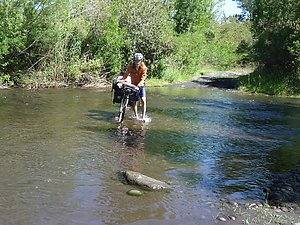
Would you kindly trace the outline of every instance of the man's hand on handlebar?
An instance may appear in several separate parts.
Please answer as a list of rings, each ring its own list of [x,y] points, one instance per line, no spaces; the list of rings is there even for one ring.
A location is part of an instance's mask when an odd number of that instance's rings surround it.
[[[123,82],[118,82],[117,85],[120,89],[122,88],[123,84]]]
[[[120,80],[117,84],[117,85],[120,89],[124,87],[124,85],[132,88],[138,91],[139,91],[139,87],[127,82],[123,80]]]

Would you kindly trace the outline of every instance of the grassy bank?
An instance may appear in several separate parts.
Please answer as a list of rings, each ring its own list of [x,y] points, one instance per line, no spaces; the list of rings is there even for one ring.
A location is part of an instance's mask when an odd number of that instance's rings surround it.
[[[258,71],[254,71],[254,72],[246,76],[239,77],[240,89],[247,92],[267,94],[268,95],[283,96],[287,96],[300,97],[300,80],[296,78],[292,78],[284,72],[272,72]]]

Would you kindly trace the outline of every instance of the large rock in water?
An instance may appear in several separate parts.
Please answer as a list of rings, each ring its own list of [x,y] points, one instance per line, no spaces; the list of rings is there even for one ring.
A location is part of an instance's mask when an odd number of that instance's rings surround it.
[[[132,171],[120,171],[119,173],[122,175],[125,180],[127,184],[136,185],[141,188],[143,189],[150,190],[166,190],[170,189],[170,186],[166,183],[144,175],[140,173]]]

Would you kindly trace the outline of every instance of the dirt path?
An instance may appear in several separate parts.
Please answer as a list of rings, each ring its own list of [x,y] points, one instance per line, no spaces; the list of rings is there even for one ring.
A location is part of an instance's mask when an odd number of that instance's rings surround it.
[[[227,71],[229,72],[212,72],[204,74],[202,74],[197,78],[191,81],[179,83],[170,84],[169,86],[180,87],[184,88],[189,87],[197,87],[201,86],[211,88],[217,88],[231,90],[237,90],[238,86],[238,77],[241,76],[246,75],[249,73],[247,72],[233,72]]]

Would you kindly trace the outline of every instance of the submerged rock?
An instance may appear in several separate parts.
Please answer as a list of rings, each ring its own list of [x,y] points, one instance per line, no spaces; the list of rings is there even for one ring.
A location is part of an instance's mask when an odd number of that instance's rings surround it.
[[[139,190],[133,189],[130,190],[126,192],[128,195],[135,196],[139,196],[143,195],[143,192]]]
[[[123,183],[129,184],[131,185],[135,185],[143,189],[150,190],[166,190],[170,189],[170,186],[166,183],[144,175],[140,173],[132,171],[121,171],[120,170],[119,175],[121,175],[120,179],[121,179]]]
[[[217,219],[221,221],[226,222],[228,220],[226,218],[222,216],[218,216]]]

